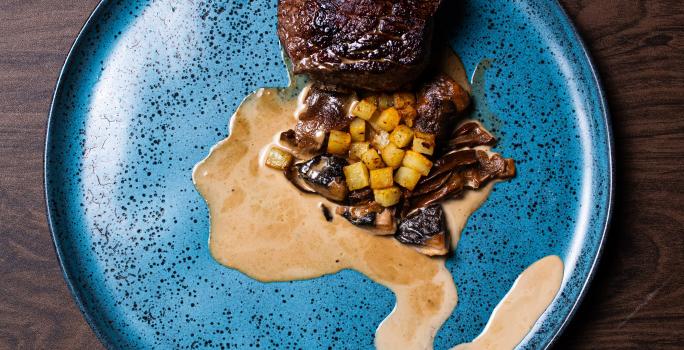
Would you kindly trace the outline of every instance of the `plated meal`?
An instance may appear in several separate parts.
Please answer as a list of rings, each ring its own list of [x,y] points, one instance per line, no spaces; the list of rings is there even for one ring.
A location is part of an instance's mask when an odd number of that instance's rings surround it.
[[[278,34],[292,73],[290,88],[263,88],[246,98],[231,119],[230,136],[213,147],[208,157],[196,166],[192,175],[197,188],[208,204],[211,222],[210,253],[220,264],[236,269],[261,282],[310,279],[352,268],[394,291],[397,299],[395,310],[379,325],[374,342],[377,349],[429,349],[439,329],[457,305],[456,287],[444,261],[453,254],[462,228],[499,181],[515,181],[515,161],[493,151],[498,138],[471,115],[471,87],[460,59],[433,34],[442,1],[314,0],[310,1],[280,0],[278,6]],[[456,348],[491,349],[513,348],[523,339],[560,289],[564,265],[558,256],[548,256],[531,265],[521,276],[490,319],[483,333],[474,341]]]
[[[363,0],[249,1],[102,0],[75,41],[57,83],[46,135],[45,179],[48,222],[65,279],[83,315],[107,349],[452,349],[545,349],[555,342],[580,303],[598,263],[611,207],[612,167],[610,124],[597,76],[580,39],[558,2],[542,0],[394,1]]]

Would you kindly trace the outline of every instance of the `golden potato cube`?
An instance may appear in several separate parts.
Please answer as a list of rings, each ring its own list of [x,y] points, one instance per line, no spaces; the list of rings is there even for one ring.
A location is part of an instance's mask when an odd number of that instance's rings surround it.
[[[433,155],[435,147],[435,136],[432,134],[419,132],[415,131],[414,136],[412,150],[416,152],[428,155]]]
[[[382,111],[376,120],[374,120],[375,125],[380,129],[385,131],[390,132],[396,128],[399,125],[401,118],[398,112],[394,107],[391,107],[383,111]]]
[[[353,142],[351,145],[349,152],[349,158],[354,161],[360,161],[363,154],[369,150],[370,148],[370,143],[368,142]]]
[[[381,154],[382,158],[386,165],[395,169],[400,167],[406,152],[392,143],[389,143],[386,147],[382,149]]]
[[[413,127],[415,118],[417,117],[417,113],[416,109],[412,106],[408,105],[403,108],[398,110],[401,117],[401,118],[406,125],[410,127]]]
[[[393,97],[387,94],[381,94],[378,98],[378,106],[381,111],[391,107],[393,107]]]
[[[420,179],[421,174],[415,170],[407,167],[401,166],[397,171],[394,177],[394,181],[399,185],[409,190],[413,190]]]
[[[279,170],[284,170],[288,168],[291,164],[293,160],[293,156],[291,154],[284,150],[276,147],[272,147],[269,151],[265,162],[268,167]]]
[[[414,133],[412,129],[405,125],[399,125],[394,129],[390,135],[390,141],[395,145],[400,148],[407,146],[412,140]]]
[[[398,204],[401,198],[401,191],[399,187],[395,186],[389,188],[381,189],[375,189],[374,192],[375,201],[384,207],[390,207],[394,205]]]
[[[393,185],[393,168],[389,167],[379,169],[371,170],[370,173],[370,187],[373,189],[382,189],[390,187]]]
[[[373,147],[380,150],[382,149],[389,144],[390,144],[389,135],[391,135],[387,132],[382,130],[373,130],[371,133],[371,139],[370,141]]]
[[[428,175],[433,164],[430,160],[423,155],[414,151],[410,150],[407,151],[402,163],[403,166],[411,168],[417,171],[424,176]]]
[[[352,115],[353,115],[364,120],[370,120],[373,115],[377,109],[376,103],[373,103],[373,99],[365,98],[358,102],[352,111]]]
[[[386,167],[378,153],[375,149],[371,148],[366,152],[362,155],[361,159],[369,169],[373,170],[382,168]]]
[[[398,109],[402,109],[406,106],[411,106],[415,105],[416,99],[414,94],[407,92],[403,92],[399,93],[395,93],[393,97],[394,107]]]
[[[363,162],[358,162],[351,165],[343,167],[343,170],[348,188],[351,191],[361,189],[369,186],[369,174],[368,170]]]
[[[360,142],[365,141],[366,135],[366,123],[363,119],[355,118],[350,124],[349,128],[352,140],[352,141],[356,142]]]
[[[327,152],[333,154],[339,155],[343,155],[347,153],[350,147],[351,143],[351,134],[344,132],[335,130],[331,130],[329,135],[327,147]]]

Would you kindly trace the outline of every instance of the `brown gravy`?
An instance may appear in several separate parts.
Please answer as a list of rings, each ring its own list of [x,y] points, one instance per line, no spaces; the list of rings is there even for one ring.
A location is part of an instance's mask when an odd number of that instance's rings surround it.
[[[338,216],[331,222],[326,222],[318,205],[326,200],[319,196],[303,194],[292,186],[281,173],[264,166],[264,155],[281,131],[291,128],[299,102],[285,89],[261,89],[244,100],[232,119],[230,136],[213,147],[208,157],[195,166],[192,179],[209,206],[211,228],[209,246],[212,256],[221,264],[238,270],[259,281],[283,281],[309,279],[347,269],[354,269],[393,291],[397,300],[396,307],[377,329],[375,346],[379,349],[431,349],[435,334],[452,312],[457,302],[456,286],[443,258],[429,258],[389,237],[374,236]],[[448,202],[445,206],[455,246],[468,217],[487,199],[491,185],[479,191],[470,193],[461,200]],[[543,301],[550,300],[529,312],[523,307],[525,333],[517,332],[508,344],[517,344],[529,330],[555,294],[550,288]],[[537,284],[549,277],[539,272],[532,277]],[[547,269],[556,282],[558,272],[562,277],[562,269]],[[521,319],[519,314],[506,313],[499,317]],[[465,76],[461,65],[456,64],[461,70],[451,72]]]

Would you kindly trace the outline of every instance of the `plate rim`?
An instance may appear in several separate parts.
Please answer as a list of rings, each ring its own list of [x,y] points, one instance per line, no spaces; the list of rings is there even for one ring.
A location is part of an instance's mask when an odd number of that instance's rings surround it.
[[[603,215],[605,219],[597,249],[588,273],[570,310],[543,348],[548,349],[553,346],[563,333],[574,317],[585,298],[596,274],[598,265],[602,258],[607,237],[609,233],[613,216],[615,188],[615,160],[614,139],[611,118],[604,88],[596,64],[589,52],[587,46],[567,12],[558,0],[554,0],[550,5],[559,11],[563,22],[570,30],[573,39],[579,44],[578,48],[588,65],[597,93],[606,140],[608,169],[609,173],[607,179],[608,191],[606,207]],[[103,8],[111,1],[99,0],[79,31],[68,52],[59,72],[53,91],[46,122],[43,158],[43,188],[45,211],[54,251],[57,258],[62,275],[72,297],[85,320],[102,345],[107,349],[115,349],[109,338],[105,336],[95,323],[92,317],[86,309],[80,293],[73,283],[73,277],[65,267],[65,260],[60,243],[56,236],[56,227],[52,215],[52,206],[49,200],[50,194],[47,176],[48,172],[48,158],[51,134],[57,98],[63,85],[67,68],[72,62],[76,51],[88,30],[92,27]]]

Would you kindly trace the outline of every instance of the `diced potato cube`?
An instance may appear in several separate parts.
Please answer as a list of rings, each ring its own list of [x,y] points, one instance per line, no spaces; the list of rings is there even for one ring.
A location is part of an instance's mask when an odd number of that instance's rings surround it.
[[[394,186],[389,188],[381,189],[375,189],[374,192],[375,201],[384,207],[389,207],[398,204],[401,198],[401,192],[400,187]]]
[[[329,135],[327,148],[327,152],[332,154],[341,155],[346,154],[350,148],[351,142],[351,134],[344,132],[335,130],[331,130]]]
[[[435,136],[432,134],[419,132],[415,131],[414,136],[412,150],[416,152],[428,155],[433,155],[435,147]]]
[[[343,167],[343,170],[348,188],[351,191],[361,189],[369,186],[369,174],[368,170],[363,162],[358,162],[351,165]]]
[[[411,93],[407,92],[403,92],[401,93],[395,93],[393,97],[394,107],[398,109],[401,109],[405,107],[405,106],[414,105],[416,100],[415,95]]]
[[[394,181],[399,185],[409,190],[413,190],[420,179],[421,174],[415,170],[407,167],[400,167],[397,171],[394,177]]]
[[[394,100],[393,102],[393,97],[387,94],[383,94],[378,97],[378,106],[380,110],[384,110],[393,106]]]
[[[402,164],[405,168],[406,167],[413,169],[417,171],[424,176],[428,175],[433,164],[430,160],[423,155],[415,151],[409,150],[403,159]]]
[[[364,120],[370,120],[373,115],[377,109],[377,107],[373,100],[368,98],[365,98],[358,102],[352,111],[352,115],[360,118]]]
[[[403,159],[405,155],[405,151],[398,147],[392,143],[383,148],[381,152],[382,158],[386,165],[395,169],[400,167]]]
[[[390,187],[393,185],[393,168],[389,167],[379,169],[371,170],[370,173],[370,187],[373,189],[382,189]]]
[[[378,169],[385,167],[385,165],[382,160],[377,151],[377,150],[371,148],[371,149],[364,153],[361,158],[363,162],[368,168],[369,169],[373,170]]]
[[[359,118],[355,118],[350,124],[349,128],[352,140],[352,141],[356,142],[360,142],[365,141],[366,135],[366,121]]]
[[[382,149],[389,144],[390,144],[389,137],[390,134],[388,132],[381,130],[373,130],[371,138],[371,144],[377,149]]]
[[[377,119],[373,121],[379,129],[390,132],[399,125],[401,118],[398,112],[394,107],[391,107],[381,112]]]
[[[390,135],[390,141],[395,145],[400,148],[407,146],[412,140],[414,133],[412,129],[407,126],[403,125],[398,125]]]
[[[284,170],[288,168],[291,164],[293,160],[293,156],[291,154],[284,150],[276,147],[272,147],[269,151],[265,162],[268,167],[279,170]]]
[[[433,142],[435,141],[435,136],[434,134],[417,131],[415,131],[415,136],[419,138]]]
[[[370,148],[370,143],[368,142],[353,142],[351,145],[349,153],[349,158],[354,161],[360,161],[363,154],[367,152]]]
[[[413,127],[416,116],[417,118],[417,113],[416,109],[412,106],[408,105],[403,108],[398,110],[401,117],[403,121],[407,126],[412,127]]]

